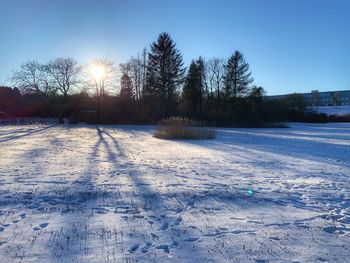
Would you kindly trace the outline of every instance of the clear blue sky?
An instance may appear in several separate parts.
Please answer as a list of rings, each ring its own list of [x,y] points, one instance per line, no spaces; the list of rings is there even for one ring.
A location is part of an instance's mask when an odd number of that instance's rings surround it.
[[[129,56],[134,55],[157,38],[158,34],[165,31],[172,35],[183,55],[186,65],[194,58],[200,55],[207,57],[217,56],[226,58],[235,50],[241,50],[250,64],[256,85],[262,85],[269,94],[280,94],[292,92],[307,92],[315,88],[321,91],[350,89],[350,1],[332,0],[211,0],[174,0],[170,1],[164,0],[110,0],[0,0],[0,84],[6,84],[6,77],[23,62],[32,59],[44,62],[59,56],[71,56],[82,62],[99,57],[109,57],[117,63],[124,62]]]

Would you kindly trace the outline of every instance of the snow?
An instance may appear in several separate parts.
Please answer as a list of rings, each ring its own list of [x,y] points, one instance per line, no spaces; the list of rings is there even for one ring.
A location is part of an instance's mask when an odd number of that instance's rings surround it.
[[[323,106],[313,107],[309,107],[309,109],[318,113],[323,113],[327,115],[339,115],[337,116],[349,115],[350,113],[350,107],[349,105],[347,106]]]
[[[330,124],[290,124],[292,128],[272,129],[218,129],[218,139],[199,141],[172,141],[152,138],[153,126],[0,126],[0,262],[350,262],[350,124]]]

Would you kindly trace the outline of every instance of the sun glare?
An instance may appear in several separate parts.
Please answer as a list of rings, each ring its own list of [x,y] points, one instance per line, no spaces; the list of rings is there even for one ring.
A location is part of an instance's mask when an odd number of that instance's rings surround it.
[[[101,81],[105,76],[106,74],[106,69],[104,65],[97,63],[92,63],[89,67],[89,71],[93,79],[97,82]]]

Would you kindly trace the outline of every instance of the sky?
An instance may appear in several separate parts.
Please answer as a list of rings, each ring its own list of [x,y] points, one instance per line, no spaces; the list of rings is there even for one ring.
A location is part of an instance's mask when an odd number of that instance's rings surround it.
[[[58,57],[72,57],[83,63],[96,58],[110,58],[117,64],[124,62],[131,56],[135,55],[154,41],[161,32],[168,32],[175,41],[182,54],[186,66],[197,56],[227,58],[236,50],[243,51],[255,80],[254,84],[264,87],[269,95],[297,92],[309,92],[316,89],[321,91],[350,89],[350,1],[344,0],[194,0],[93,0],[0,0],[0,85],[10,85],[8,78],[12,71],[18,69],[22,63],[34,59],[42,63]]]

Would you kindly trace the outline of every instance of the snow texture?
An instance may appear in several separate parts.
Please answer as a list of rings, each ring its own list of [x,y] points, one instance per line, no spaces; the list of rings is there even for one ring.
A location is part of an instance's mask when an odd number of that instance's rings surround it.
[[[224,262],[350,262],[350,124],[331,124],[317,125],[291,124],[291,128],[279,129],[218,129],[218,139],[202,141],[162,140],[152,137],[154,126],[0,126],[0,262]]]

